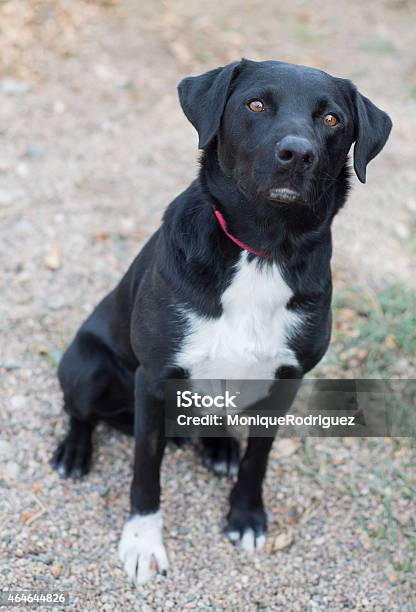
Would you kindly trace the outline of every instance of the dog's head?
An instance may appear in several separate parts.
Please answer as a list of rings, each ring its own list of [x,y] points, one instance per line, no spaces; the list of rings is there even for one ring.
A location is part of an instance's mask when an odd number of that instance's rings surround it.
[[[242,60],[195,77],[185,78],[179,85],[179,98],[185,114],[199,133],[199,147],[204,150],[216,138],[219,164],[227,176],[231,177],[240,191],[250,198],[261,198],[273,203],[313,204],[331,186],[343,169],[351,146],[354,141],[354,169],[360,181],[366,182],[366,165],[382,150],[392,126],[389,116],[358,91],[350,81],[332,76],[318,69],[272,61],[260,62]]]

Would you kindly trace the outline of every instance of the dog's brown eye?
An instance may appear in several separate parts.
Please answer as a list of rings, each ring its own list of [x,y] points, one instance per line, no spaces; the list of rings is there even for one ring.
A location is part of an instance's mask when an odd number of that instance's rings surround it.
[[[339,122],[338,118],[334,115],[329,113],[330,114],[326,114],[323,118],[323,122],[325,126],[329,127],[333,127],[339,123]]]
[[[249,109],[254,112],[260,112],[264,110],[264,103],[260,100],[256,99],[249,102],[248,105]]]

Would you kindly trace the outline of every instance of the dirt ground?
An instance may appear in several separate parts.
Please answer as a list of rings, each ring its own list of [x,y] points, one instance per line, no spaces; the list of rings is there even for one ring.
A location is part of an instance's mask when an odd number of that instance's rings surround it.
[[[336,220],[334,265],[336,302],[334,346],[318,371],[326,376],[366,375],[368,347],[358,353],[357,325],[370,325],[350,296],[351,287],[383,314],[382,292],[387,285],[410,297],[400,311],[403,321],[413,311],[415,280],[416,177],[414,161],[416,126],[416,58],[414,50],[415,4],[410,0],[259,2],[216,2],[111,0],[3,0],[0,4],[0,476],[0,587],[65,589],[73,610],[213,609],[218,610],[414,610],[416,538],[415,512],[416,492],[414,445],[407,439],[277,441],[270,463],[265,494],[271,520],[267,552],[248,560],[225,541],[220,531],[230,484],[207,473],[190,451],[169,449],[163,467],[163,501],[167,545],[172,567],[168,576],[136,590],[128,584],[116,555],[117,540],[127,515],[133,442],[103,428],[97,432],[95,460],[91,475],[79,484],[63,481],[48,467],[49,456],[65,428],[55,370],[59,357],[79,325],[102,295],[112,288],[158,222],[167,203],[196,176],[197,136],[180,111],[175,87],[181,78],[244,56],[253,59],[278,59],[316,66],[350,79],[393,118],[394,130],[385,151],[370,164],[366,186],[355,180],[348,205]],[[410,336],[402,325],[395,336],[385,333],[381,341],[390,358],[384,374],[405,378],[415,376],[415,355],[401,350],[400,334]]]

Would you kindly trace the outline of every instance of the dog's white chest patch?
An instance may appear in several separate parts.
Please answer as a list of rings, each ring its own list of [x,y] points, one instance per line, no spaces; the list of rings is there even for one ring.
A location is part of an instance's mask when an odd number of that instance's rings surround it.
[[[188,331],[181,349],[175,360],[176,364],[189,372],[190,379],[273,379],[277,368],[282,365],[298,365],[293,351],[288,347],[288,338],[292,330],[301,324],[301,316],[287,309],[287,304],[293,294],[283,278],[278,265],[259,267],[257,260],[248,261],[248,253],[242,252],[232,282],[224,292],[221,299],[223,310],[222,315],[217,319],[201,317],[189,311],[185,311],[188,327]]]

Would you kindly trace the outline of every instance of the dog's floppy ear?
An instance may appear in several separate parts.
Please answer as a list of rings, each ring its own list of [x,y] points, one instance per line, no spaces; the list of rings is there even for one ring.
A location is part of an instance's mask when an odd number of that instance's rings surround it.
[[[361,94],[354,88],[355,126],[354,168],[357,176],[362,183],[366,183],[366,166],[383,148],[388,138],[392,127],[392,123],[390,117],[383,111],[376,106],[367,98]]]
[[[235,62],[222,67],[211,70],[199,76],[185,78],[178,85],[179,100],[182,108],[187,118],[197,130],[199,137],[199,148],[202,149],[206,147],[218,131],[232,80],[241,62]]]

